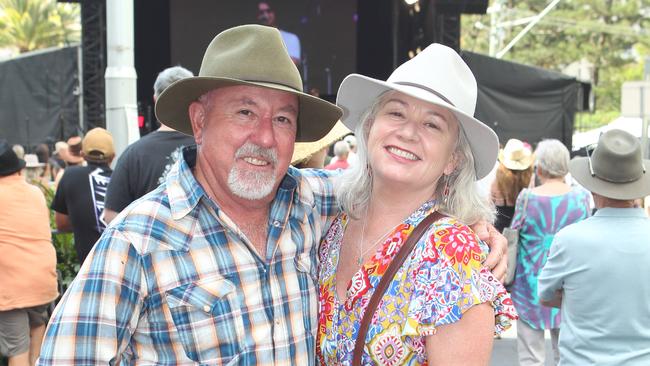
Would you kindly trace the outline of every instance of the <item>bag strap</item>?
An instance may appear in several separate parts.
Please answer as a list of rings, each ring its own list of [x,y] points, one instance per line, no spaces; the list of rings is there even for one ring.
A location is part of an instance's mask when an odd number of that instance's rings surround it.
[[[360,366],[365,344],[365,339],[371,322],[375,312],[380,302],[390,283],[406,259],[411,253],[414,247],[426,231],[432,224],[447,216],[436,211],[434,211],[426,217],[415,227],[405,243],[392,260],[376,288],[369,301],[363,317],[361,321],[353,353],[353,366]]]

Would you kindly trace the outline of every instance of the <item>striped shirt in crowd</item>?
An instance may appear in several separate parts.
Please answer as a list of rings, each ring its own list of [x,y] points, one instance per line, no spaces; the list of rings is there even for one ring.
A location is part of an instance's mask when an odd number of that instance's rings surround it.
[[[38,365],[108,364],[120,360],[122,365],[191,365],[195,364],[280,365],[314,365],[318,305],[316,275],[316,252],[318,244],[337,212],[330,174],[321,171],[289,169],[282,181],[271,206],[268,224],[267,259],[261,260],[238,227],[208,196],[191,173],[197,155],[195,148],[187,148],[161,187],[128,206],[105,231],[56,309],[46,333]]]

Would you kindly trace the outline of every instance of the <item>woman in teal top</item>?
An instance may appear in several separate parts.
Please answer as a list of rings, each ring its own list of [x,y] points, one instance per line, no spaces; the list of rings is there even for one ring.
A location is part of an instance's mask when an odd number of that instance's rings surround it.
[[[549,249],[554,236],[561,228],[586,218],[590,213],[590,193],[582,188],[568,186],[564,179],[568,171],[569,151],[559,140],[541,140],[535,152],[536,173],[541,183],[538,187],[523,190],[518,196],[511,228],[520,229],[519,246],[515,278],[510,289],[513,302],[520,318],[517,325],[519,365],[545,365],[544,330],[550,329],[556,363],[559,357],[557,350],[557,339],[560,322],[560,309],[545,307],[540,304],[537,290],[538,286],[538,277],[547,259]]]

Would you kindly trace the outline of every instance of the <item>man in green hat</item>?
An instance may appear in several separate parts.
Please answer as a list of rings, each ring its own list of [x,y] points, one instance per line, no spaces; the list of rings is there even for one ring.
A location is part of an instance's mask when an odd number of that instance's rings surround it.
[[[643,159],[641,146],[637,138],[623,130],[610,130],[601,135],[595,150],[586,157],[574,158],[568,166],[572,176],[593,194],[597,210],[594,216],[564,228],[555,235],[547,261],[539,277],[539,294],[542,304],[562,308],[559,343],[560,365],[650,365],[650,251],[650,220],[641,208],[635,207],[635,200],[650,194],[650,160]]]
[[[314,365],[318,305],[316,274],[316,248],[338,210],[330,175],[321,171],[301,171],[289,166],[295,142],[315,141],[326,135],[343,113],[339,107],[301,91],[302,81],[283,44],[278,29],[259,25],[247,25],[229,29],[217,35],[207,48],[198,76],[179,80],[167,88],[156,101],[156,115],[163,124],[195,137],[196,148],[186,148],[162,185],[124,209],[107,228],[54,313],[46,334],[39,364],[151,364],[184,365],[205,364]]]

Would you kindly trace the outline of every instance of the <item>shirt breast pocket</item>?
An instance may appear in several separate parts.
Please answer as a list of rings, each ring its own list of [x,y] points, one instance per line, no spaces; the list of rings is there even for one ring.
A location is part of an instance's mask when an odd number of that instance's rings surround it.
[[[236,295],[236,289],[235,284],[220,276],[206,278],[199,281],[183,285],[172,289],[166,292],[166,301],[183,348],[188,358],[201,364],[220,365],[232,365],[238,362],[242,348],[244,330],[241,306]]]

